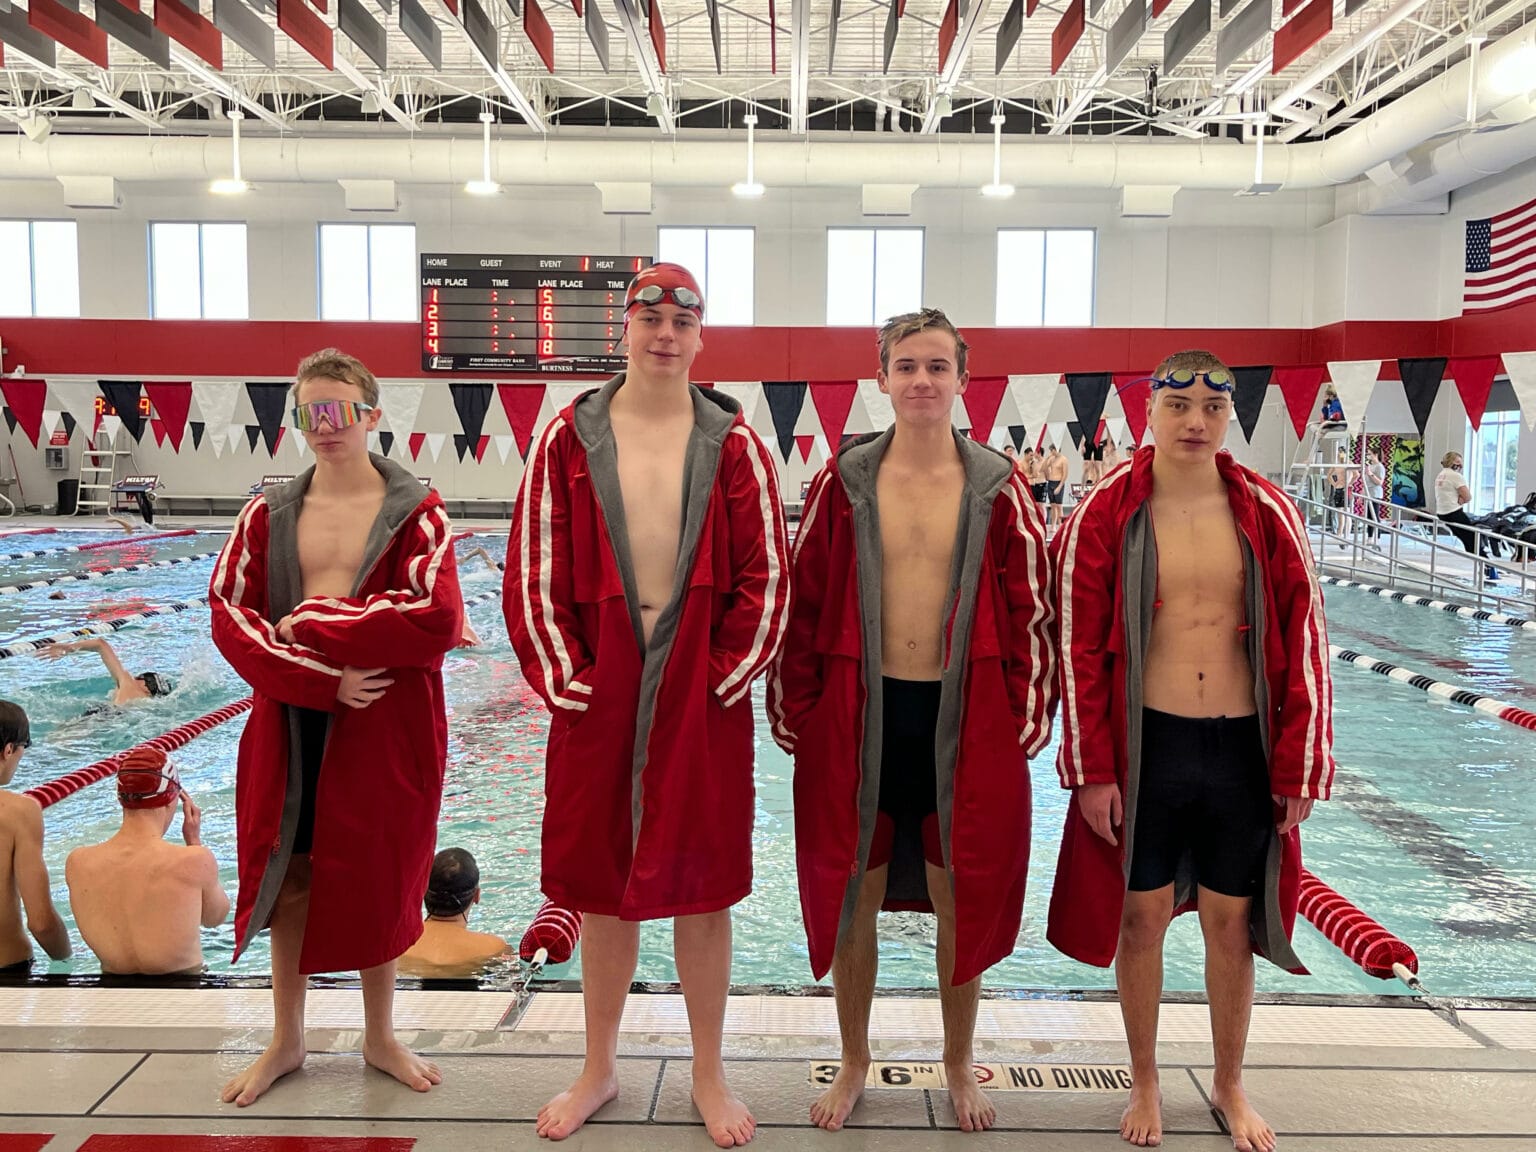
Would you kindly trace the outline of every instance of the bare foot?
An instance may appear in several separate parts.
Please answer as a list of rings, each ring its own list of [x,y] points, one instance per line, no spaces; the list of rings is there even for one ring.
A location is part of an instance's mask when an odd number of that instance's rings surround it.
[[[1214,1088],[1211,1094],[1212,1110],[1218,1122],[1229,1135],[1237,1152],[1273,1152],[1277,1143],[1275,1132],[1251,1106],[1241,1085],[1219,1089]]]
[[[302,1067],[306,1054],[302,1039],[298,1044],[284,1047],[269,1046],[257,1060],[225,1085],[220,1094],[221,1102],[234,1103],[241,1107],[249,1106],[262,1096],[276,1080]]]
[[[536,1132],[541,1137],[562,1141],[578,1130],[595,1112],[618,1096],[619,1088],[616,1076],[611,1073],[606,1076],[590,1075],[584,1070],[571,1087],[550,1100],[539,1112],[536,1121]]]
[[[946,1076],[950,1097],[955,1109],[960,1129],[967,1132],[988,1130],[996,1121],[995,1108],[985,1097],[976,1079],[973,1066],[968,1062],[961,1065],[946,1065]]]
[[[810,1108],[811,1120],[819,1127],[829,1131],[839,1131],[861,1097],[865,1088],[868,1071],[867,1064],[853,1063],[844,1059],[831,1085]]]
[[[413,1053],[397,1040],[393,1039],[383,1043],[373,1043],[365,1038],[363,1046],[363,1056],[367,1064],[389,1075],[417,1092],[426,1092],[442,1082],[442,1074],[437,1065]]]
[[[1161,1095],[1157,1079],[1146,1081],[1138,1079],[1133,1082],[1130,1098],[1122,1117],[1120,1132],[1123,1140],[1137,1146],[1155,1147],[1160,1145],[1162,1140]]]
[[[692,1099],[705,1123],[708,1133],[718,1147],[727,1148],[743,1146],[754,1138],[756,1127],[755,1118],[733,1093],[724,1079],[723,1073],[703,1074],[696,1072],[693,1078]]]

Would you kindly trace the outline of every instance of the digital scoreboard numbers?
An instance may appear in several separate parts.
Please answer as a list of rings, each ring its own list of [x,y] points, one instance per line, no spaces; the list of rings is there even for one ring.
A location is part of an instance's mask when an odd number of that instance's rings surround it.
[[[622,348],[624,292],[633,276],[652,262],[649,257],[577,255],[566,256],[427,254],[421,255],[422,365],[425,371],[488,371],[569,374],[618,372],[626,366]]]

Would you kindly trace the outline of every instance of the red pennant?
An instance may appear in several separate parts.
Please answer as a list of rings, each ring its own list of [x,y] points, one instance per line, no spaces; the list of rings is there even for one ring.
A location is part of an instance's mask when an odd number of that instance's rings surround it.
[[[47,391],[46,380],[14,379],[0,381],[0,390],[3,394],[5,403],[16,417],[19,425],[25,432],[34,448],[38,446]]]
[[[1128,429],[1133,436],[1133,444],[1139,446],[1142,442],[1147,427],[1147,401],[1151,391],[1151,383],[1144,373],[1116,373],[1113,379],[1113,386],[1120,399]]]
[[[277,453],[281,448],[287,430],[287,426],[283,426],[278,429],[276,438],[274,442],[272,452],[269,454],[274,458]]]
[[[1002,399],[1008,387],[1008,378],[1004,377],[972,377],[961,397],[971,423],[970,435],[979,443],[987,443],[993,430]]]
[[[1277,367],[1273,370],[1272,383],[1280,388],[1298,440],[1304,438],[1306,426],[1318,396],[1324,373],[1323,365],[1301,365],[1303,366]]]
[[[815,438],[813,435],[798,435],[794,438],[803,462],[808,463],[811,450],[814,444]]]
[[[157,417],[152,417],[150,423],[157,447],[163,447],[166,439],[166,430],[162,421]]]
[[[542,407],[545,395],[545,386],[541,384],[497,384],[497,392],[513,433],[521,457],[526,461],[538,416]]]
[[[824,432],[830,445],[840,443],[850,410],[858,389],[858,381],[814,381],[809,384],[809,390]]]
[[[145,392],[152,405],[154,413],[163,427],[164,434],[169,438],[174,450],[179,453],[186,427],[192,398],[192,388],[190,382],[182,383],[153,382],[145,384]],[[157,429],[157,443],[163,442]]]
[[[419,459],[419,454],[426,438],[426,433],[416,433],[414,432],[409,435],[409,447],[413,461]]]
[[[487,448],[490,443],[490,435],[482,435],[479,440],[474,453],[477,463],[482,462]]]
[[[1454,379],[1473,429],[1479,429],[1482,417],[1485,413],[1492,385],[1499,366],[1499,357],[1452,358],[1448,363],[1444,374]]]

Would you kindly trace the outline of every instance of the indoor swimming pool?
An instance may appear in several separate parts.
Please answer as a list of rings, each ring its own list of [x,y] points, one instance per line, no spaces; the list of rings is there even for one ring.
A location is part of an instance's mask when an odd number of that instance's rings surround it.
[[[1337,781],[1335,801],[1320,806],[1303,832],[1308,867],[1417,949],[1425,986],[1441,995],[1536,996],[1536,787],[1536,735],[1355,668],[1335,664]],[[544,711],[520,675],[493,595],[469,610],[484,647],[452,653],[445,664],[451,743],[439,845],[468,847],[480,861],[485,897],[471,925],[516,939],[537,908]],[[52,663],[28,655],[0,661],[0,696],[21,702],[32,716],[34,742],[12,787],[21,790],[69,772],[229,703],[247,691],[210,642],[206,607],[135,624],[112,638],[130,671],[161,670],[179,682],[172,696],[88,719],[82,713],[104,699],[110,683],[96,658],[86,652]],[[1332,642],[1528,707],[1536,707],[1536,634],[1387,602],[1354,589],[1326,588]],[[736,909],[734,982],[744,986],[803,986],[810,980],[794,877],[790,763],[759,723],[755,893]],[[205,595],[212,560],[61,585],[65,600],[39,590],[0,596],[0,646],[81,626],[95,619]],[[1034,845],[1024,931],[1015,954],[987,975],[989,987],[1052,991],[1111,987],[1112,973],[1066,961],[1044,939],[1045,914],[1067,794],[1056,785],[1053,744],[1032,767],[1035,785]],[[192,742],[177,755],[185,781],[205,810],[204,836],[234,886],[234,768],[242,716]],[[110,836],[119,821],[113,790],[96,784],[48,810],[46,854],[58,908],[69,915],[62,864],[70,847]],[[1338,994],[1407,993],[1403,986],[1366,977],[1308,925],[1300,923],[1297,948],[1314,976],[1302,979],[1259,965],[1259,991]],[[915,914],[882,917],[880,984],[889,988],[933,985],[931,922]],[[127,548],[3,562],[3,585],[125,562]],[[1186,916],[1170,932],[1166,986],[1173,991],[1203,987],[1197,924]],[[265,939],[232,969],[230,926],[203,935],[211,975],[262,976],[268,971]],[[644,928],[639,980],[675,981],[667,925]],[[218,547],[220,536],[206,534],[131,545],[138,559],[193,555]],[[105,538],[100,532],[0,537],[0,554]],[[466,599],[496,590],[501,577],[476,559],[462,564]],[[76,938],[77,957],[51,971],[89,974],[96,964]],[[500,557],[506,537],[487,534],[459,544],[460,555],[481,544]],[[579,960],[549,973],[560,978],[578,974]]]

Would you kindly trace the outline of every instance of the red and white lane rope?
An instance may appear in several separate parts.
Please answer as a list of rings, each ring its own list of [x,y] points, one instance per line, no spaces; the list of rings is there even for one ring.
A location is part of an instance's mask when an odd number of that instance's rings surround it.
[[[122,761],[133,752],[141,750],[156,750],[168,753],[183,746],[195,738],[249,710],[254,700],[248,696],[108,758],[28,790],[24,793],[38,802],[41,807],[47,808],[88,786],[115,775]]]
[[[76,573],[13,585],[0,587],[0,595],[17,593],[62,583],[98,580],[111,575],[177,566],[213,558],[219,555],[218,550],[193,555],[110,567],[98,570]]]
[[[1417,956],[1411,947],[1319,879],[1310,870],[1302,869],[1298,911],[1351,960],[1369,975],[1382,979],[1400,978],[1412,988],[1420,988],[1417,976],[1419,965]]]
[[[1536,714],[1512,704],[1481,695],[1468,689],[1438,681],[1432,678],[1362,654],[1330,644],[1329,651],[1332,659],[1360,666],[1398,682],[1410,685],[1437,697],[1468,707],[1530,731],[1536,731]]]
[[[208,604],[208,596],[165,604],[141,611],[116,617],[55,635],[19,642],[0,648],[0,660],[31,653],[54,644],[61,643],[80,638],[112,634],[134,623],[160,616],[180,613]]]
[[[36,528],[12,529],[0,530],[0,538],[14,536],[40,534],[52,534],[58,532],[57,527],[38,527]]]
[[[9,560],[22,560],[61,554],[89,552],[107,549],[131,546],[150,541],[197,535],[197,531],[193,529],[182,529],[173,531],[135,537],[125,536],[110,540],[74,545],[11,553],[0,555],[0,559]]]
[[[1466,605],[1432,599],[1385,587],[1319,574],[1318,579],[1320,583],[1359,589],[1388,600],[1435,609],[1465,618],[1514,627],[1524,630],[1536,632],[1536,620],[1476,608]]]

